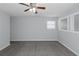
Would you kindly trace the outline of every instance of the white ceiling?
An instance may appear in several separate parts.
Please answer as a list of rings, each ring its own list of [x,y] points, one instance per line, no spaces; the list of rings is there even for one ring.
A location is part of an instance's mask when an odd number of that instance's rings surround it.
[[[57,17],[66,15],[79,11],[79,3],[41,3],[36,5],[40,6],[38,5],[43,6],[47,7],[46,8],[46,10],[38,10],[38,14],[36,15],[38,15],[42,16],[40,15],[45,16],[59,16]],[[1,10],[11,15],[12,16],[24,16],[28,15],[26,16],[31,15],[35,15],[35,14],[29,11],[28,12],[24,12],[24,10],[28,8],[28,7],[21,5],[17,3],[0,3],[0,10]]]

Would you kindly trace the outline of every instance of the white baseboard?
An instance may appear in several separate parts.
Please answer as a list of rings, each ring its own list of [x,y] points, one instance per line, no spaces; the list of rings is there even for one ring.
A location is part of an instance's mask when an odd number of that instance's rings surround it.
[[[59,41],[56,39],[13,39],[10,41]]]
[[[10,46],[10,43],[9,43],[4,46],[0,48],[0,51],[4,49],[9,46]]]
[[[61,41],[58,42],[60,43],[70,50],[71,51],[78,56],[79,56],[79,54],[69,47]]]

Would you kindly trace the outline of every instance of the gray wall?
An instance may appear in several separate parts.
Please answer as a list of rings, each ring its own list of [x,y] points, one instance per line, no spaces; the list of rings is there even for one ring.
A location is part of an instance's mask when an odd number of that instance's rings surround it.
[[[52,20],[56,21],[59,19],[55,17],[50,17],[36,16],[29,16],[25,17],[27,16],[23,17],[17,16],[18,17],[15,16],[13,17],[11,17],[11,41],[56,41],[57,39],[57,26],[56,24],[56,29],[54,30],[47,30],[46,25],[47,20]]]
[[[68,48],[76,54],[79,55],[79,33],[68,32],[64,31],[59,31],[59,42],[66,46]]]
[[[74,24],[71,25],[72,28],[74,25],[74,32],[72,31],[59,31],[59,42],[66,46],[68,48],[73,52],[78,55],[79,55],[79,15],[76,15],[74,18]],[[72,22],[72,19],[71,20]],[[78,32],[77,33],[77,31],[78,31]]]
[[[1,50],[9,45],[10,41],[10,17],[4,13],[2,12],[0,12],[0,50]]]

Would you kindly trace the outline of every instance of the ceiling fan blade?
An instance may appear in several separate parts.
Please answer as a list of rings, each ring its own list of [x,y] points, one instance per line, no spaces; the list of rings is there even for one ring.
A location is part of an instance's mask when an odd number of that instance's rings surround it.
[[[47,9],[44,7],[37,7],[37,9]]]
[[[30,3],[30,5],[31,7],[33,3]]]
[[[27,9],[23,12],[26,12],[30,10],[31,9]]]
[[[30,3],[30,6],[31,4],[34,8],[36,5],[36,3]]]
[[[25,6],[29,6],[28,7],[30,6],[24,3],[18,3]]]

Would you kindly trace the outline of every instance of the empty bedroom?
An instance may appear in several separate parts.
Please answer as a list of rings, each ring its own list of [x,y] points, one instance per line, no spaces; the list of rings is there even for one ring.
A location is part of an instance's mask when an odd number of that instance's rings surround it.
[[[0,56],[78,56],[79,54],[79,3],[0,3]]]

